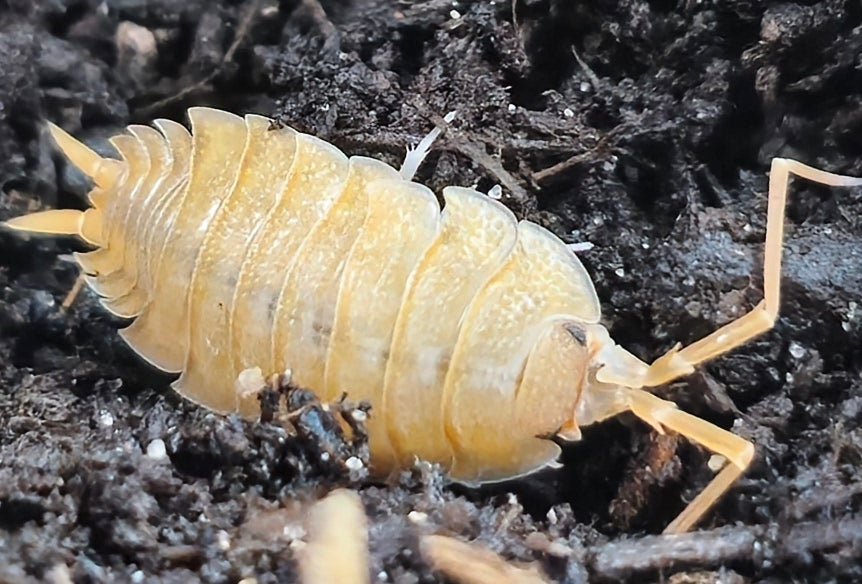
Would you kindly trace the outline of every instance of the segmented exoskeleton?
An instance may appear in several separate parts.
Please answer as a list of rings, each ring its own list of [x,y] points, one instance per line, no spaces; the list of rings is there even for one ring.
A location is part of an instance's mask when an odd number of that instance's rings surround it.
[[[97,249],[76,256],[90,286],[112,313],[135,320],[119,334],[138,354],[161,370],[182,374],[172,385],[180,394],[212,410],[256,416],[257,398],[237,391],[236,380],[253,367],[269,375],[291,370],[293,383],[314,390],[323,401],[342,395],[371,402],[370,437],[373,467],[380,473],[411,464],[417,457],[442,464],[455,479],[467,482],[500,480],[528,473],[554,462],[560,448],[548,438],[580,439],[580,427],[629,410],[658,430],[672,429],[727,457],[728,464],[667,529],[682,532],[696,522],[747,467],[754,453],[751,443],[689,414],[641,389],[665,383],[771,327],[777,315],[784,199],[790,173],[836,186],[862,183],[779,158],[773,162],[766,253],[765,300],[748,314],[683,350],[678,346],[649,366],[612,342],[600,322],[600,308],[591,279],[570,249],[546,229],[516,218],[503,205],[469,188],[444,188],[442,212],[435,194],[380,161],[346,156],[331,144],[254,115],[240,117],[210,108],[189,109],[192,131],[164,119],[112,139],[121,160],[105,159],[52,125],[53,136],[70,159],[96,182],[88,211],[53,210],[13,219],[6,225],[24,231],[79,235]]]

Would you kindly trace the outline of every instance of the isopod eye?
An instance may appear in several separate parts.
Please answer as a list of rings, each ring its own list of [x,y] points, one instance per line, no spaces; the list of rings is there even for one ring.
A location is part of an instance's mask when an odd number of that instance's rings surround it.
[[[571,322],[567,322],[563,324],[563,328],[583,347],[587,347],[587,337],[585,329],[579,323]]]

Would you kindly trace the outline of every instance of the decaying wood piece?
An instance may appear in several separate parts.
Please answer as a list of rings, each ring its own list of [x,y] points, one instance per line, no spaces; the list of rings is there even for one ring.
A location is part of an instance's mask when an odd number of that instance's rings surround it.
[[[771,562],[781,562],[804,558],[806,554],[843,549],[859,549],[862,544],[862,517],[856,515],[841,519],[799,523],[782,529],[775,526],[750,526],[728,527],[684,534],[653,536],[611,542],[590,550],[589,567],[594,574],[611,579],[685,566],[714,568],[732,562],[753,560],[755,564],[766,558]]]

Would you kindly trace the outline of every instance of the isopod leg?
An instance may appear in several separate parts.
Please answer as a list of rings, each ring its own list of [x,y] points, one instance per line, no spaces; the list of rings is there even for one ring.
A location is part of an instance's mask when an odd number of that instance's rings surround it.
[[[702,339],[684,348],[678,344],[649,367],[644,385],[650,387],[658,386],[693,372],[694,366],[742,345],[751,339],[771,329],[778,315],[780,300],[780,285],[783,233],[787,191],[791,174],[825,185],[846,187],[862,185],[862,179],[825,172],[792,160],[777,158],[772,161],[769,186],[766,241],[764,255],[764,299],[751,311],[738,319],[725,325]]]
[[[86,282],[85,274],[81,272],[76,279],[76,280],[69,292],[68,292],[61,305],[61,308],[64,312],[69,310],[77,298]]]
[[[695,416],[679,410],[674,403],[659,398],[643,390],[631,390],[626,393],[631,411],[638,417],[652,426],[659,432],[670,429],[720,455],[728,460],[726,465],[703,490],[663,531],[667,534],[685,533],[700,520],[747,469],[754,455],[754,447],[752,443],[736,435]]]

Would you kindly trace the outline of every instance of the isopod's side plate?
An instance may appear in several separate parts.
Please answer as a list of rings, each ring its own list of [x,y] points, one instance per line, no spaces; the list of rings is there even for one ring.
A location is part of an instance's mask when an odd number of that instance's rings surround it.
[[[101,296],[108,297],[108,291],[103,288],[102,283],[106,277],[121,268],[125,244],[122,234],[122,221],[131,202],[149,172],[150,164],[148,155],[138,140],[129,135],[120,135],[112,138],[111,143],[120,154],[128,169],[128,177],[121,189],[108,200],[103,215],[103,226],[102,247],[92,252],[75,254],[76,259],[86,274],[90,274],[86,279],[89,286]]]
[[[442,404],[445,379],[464,312],[476,293],[492,274],[500,268],[514,248],[517,237],[517,219],[507,208],[475,190],[449,186],[443,192],[445,203],[441,223],[441,231],[417,267],[397,317],[386,373],[383,397],[389,435],[401,465],[408,466],[415,457],[443,464],[446,469],[452,464],[452,452],[444,428]]]
[[[498,470],[513,465],[512,440],[522,440],[532,435],[517,435],[515,399],[528,356],[542,334],[541,324],[550,317],[561,316],[586,324],[597,322],[600,317],[600,306],[591,280],[580,262],[562,241],[546,230],[523,220],[519,225],[518,242],[509,260],[486,284],[473,301],[463,321],[445,384],[444,413],[447,434],[455,450],[454,477],[466,480],[482,481],[501,478]]]
[[[114,245],[104,250],[105,263],[112,262],[97,279],[98,291],[105,299],[102,304],[108,310],[120,316],[127,316],[114,311],[113,303],[126,294],[134,284],[128,268],[127,257],[132,255],[134,251],[130,237],[131,225],[136,220],[134,216],[136,209],[152,190],[163,169],[157,165],[158,161],[152,158],[152,153],[129,126],[128,130],[138,146],[137,151],[142,152],[147,164],[146,170],[136,187],[122,203],[122,208],[118,205],[112,219],[114,223],[110,226]]]
[[[122,269],[115,273],[121,276],[114,278],[114,274],[109,275],[101,282],[109,297],[104,303],[105,307],[114,314],[127,318],[137,316],[149,300],[139,271],[138,258],[138,251],[141,245],[142,226],[149,221],[154,201],[161,196],[165,179],[169,176],[172,165],[172,157],[166,142],[160,133],[154,129],[146,126],[130,126],[129,130],[143,146],[147,153],[150,161],[150,170],[139,191],[131,202],[125,218],[123,264]]]
[[[221,207],[208,233],[194,274],[189,305],[190,331],[189,351],[182,376],[173,384],[174,389],[193,400],[219,412],[232,412],[237,410],[237,396],[234,385],[233,362],[229,339],[232,301],[236,291],[239,273],[256,233],[262,226],[268,214],[280,201],[290,178],[296,152],[296,132],[287,128],[270,131],[271,120],[260,116],[245,116],[249,139],[236,187]]]
[[[397,180],[401,177],[394,168],[377,160],[361,157],[350,157],[346,187],[325,218],[316,225],[303,243],[283,285],[277,307],[272,339],[274,371],[279,372],[290,369],[293,383],[306,388],[323,388],[326,358],[329,345],[343,269],[352,247],[362,228],[368,209],[367,187],[370,182],[383,179]]]
[[[433,192],[421,185],[400,180],[382,180],[368,184],[368,214],[344,268],[326,364],[323,399],[331,400],[346,392],[351,400],[369,400],[374,409],[369,421],[369,428],[372,463],[377,470],[392,468],[394,456],[389,443],[382,397],[383,385],[395,322],[411,277],[418,263],[438,233],[440,220],[439,204]]]
[[[234,186],[246,144],[246,127],[243,119],[232,114],[207,108],[193,108],[188,111],[192,126],[193,143],[190,178],[171,229],[166,235],[167,239],[161,263],[156,274],[151,302],[130,328],[126,329],[124,337],[142,357],[158,368],[168,372],[180,372],[184,364],[188,342],[188,304],[189,289],[202,242],[217,211]]]
[[[314,227],[329,211],[344,189],[348,172],[348,159],[338,148],[320,139],[298,132],[295,161],[284,195],[267,216],[256,234],[239,272],[239,279],[232,305],[232,319],[230,329],[230,348],[233,361],[233,378],[246,369],[259,367],[268,374],[281,373],[273,370],[271,341],[278,301],[284,281],[294,264],[297,251]],[[253,415],[258,409],[257,396],[249,396],[238,403],[239,411],[245,415]]]
[[[163,184],[163,194],[157,202],[149,220],[145,223],[139,251],[139,262],[147,265],[143,272],[146,277],[145,287],[150,298],[154,290],[156,276],[163,257],[168,235],[172,229],[182,200],[188,185],[192,146],[192,136],[183,125],[169,120],[161,119],[153,123],[164,137],[172,154],[173,164],[170,174]]]

